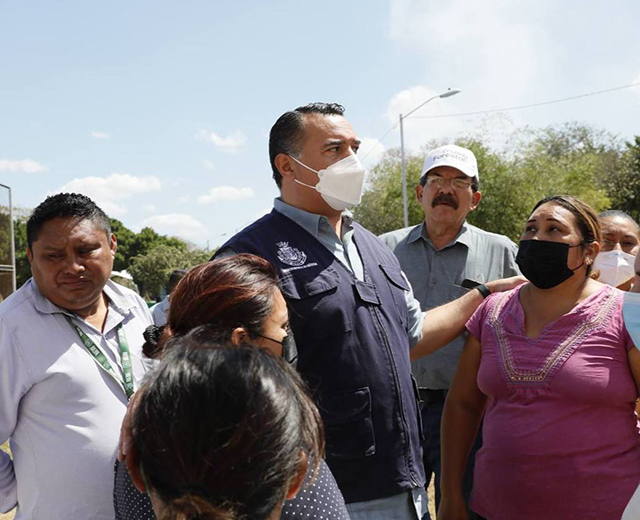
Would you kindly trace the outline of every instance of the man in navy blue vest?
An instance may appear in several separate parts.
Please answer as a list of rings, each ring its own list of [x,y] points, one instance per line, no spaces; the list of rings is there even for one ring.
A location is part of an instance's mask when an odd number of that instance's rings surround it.
[[[281,191],[272,212],[244,229],[222,246],[217,256],[243,252],[256,254],[270,261],[278,271],[282,290],[290,308],[291,327],[298,347],[298,369],[312,390],[324,419],[327,440],[326,459],[343,493],[352,519],[428,518],[421,447],[422,432],[416,387],[411,375],[410,355],[425,355],[450,342],[462,332],[465,322],[488,293],[513,287],[515,279],[492,282],[446,305],[423,313],[393,253],[374,235],[353,221],[346,208],[359,203],[365,173],[356,156],[360,142],[344,116],[344,108],[338,104],[314,103],[283,114],[271,129],[269,148],[273,177]]]

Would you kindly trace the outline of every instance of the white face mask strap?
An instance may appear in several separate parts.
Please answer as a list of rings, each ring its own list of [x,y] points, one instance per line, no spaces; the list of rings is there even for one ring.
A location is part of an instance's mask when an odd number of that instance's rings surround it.
[[[302,166],[315,173],[318,175],[317,171],[309,167],[291,155],[289,155],[289,157]],[[296,178],[292,179],[297,183],[304,186],[315,190],[318,191],[316,186],[310,185],[302,182]]]
[[[303,163],[293,156],[291,155],[289,155],[289,157],[302,166],[313,172],[317,174],[319,174],[319,172],[309,167]]]

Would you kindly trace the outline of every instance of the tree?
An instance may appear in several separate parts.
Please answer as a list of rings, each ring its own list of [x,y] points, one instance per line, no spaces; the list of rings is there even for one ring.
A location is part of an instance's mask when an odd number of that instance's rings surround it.
[[[401,171],[401,158],[399,148],[386,151],[379,163],[370,172],[367,188],[363,195],[361,203],[354,209],[354,218],[373,233],[378,234],[403,227],[403,211]],[[408,208],[409,224],[414,225],[423,219],[422,209],[415,197],[414,187],[418,184],[423,160],[417,155],[409,153],[406,157]]]
[[[625,143],[625,149],[619,158],[611,160],[611,166],[605,170],[603,183],[606,187],[611,201],[611,207],[626,212],[634,218],[636,222],[640,222],[640,136],[635,136],[634,141]]]
[[[128,270],[139,288],[141,294],[148,298],[157,299],[167,282],[172,271],[176,269],[188,269],[210,259],[211,253],[203,250],[189,250],[171,245],[162,244],[155,247],[144,254],[133,257]]]
[[[117,249],[113,269],[117,271],[126,270],[132,255],[131,253],[136,239],[136,234],[124,226],[122,222],[116,219],[110,218],[111,230],[115,234],[117,241]]]
[[[619,142],[607,133],[576,123],[534,130],[527,128],[515,132],[511,139],[512,147],[498,152],[493,150],[477,136],[455,139],[454,143],[472,150],[477,157],[480,176],[480,189],[484,196],[477,209],[469,214],[469,222],[489,231],[504,234],[517,241],[522,231],[522,227],[536,202],[545,196],[557,194],[567,194],[579,197],[599,211],[612,207],[627,210],[633,201],[640,200],[640,140],[628,147],[627,155],[637,159],[627,159],[627,164],[635,164],[637,169],[629,167],[625,170],[620,168],[622,154]],[[400,154],[398,148],[386,152],[380,162],[373,168],[362,202],[354,211],[356,218],[374,233],[379,234],[402,227],[402,206]],[[407,161],[407,183],[409,191],[409,225],[416,225],[424,219],[423,210],[417,202],[413,190],[419,180],[423,155],[409,154]],[[620,183],[624,183],[627,190],[623,200],[616,199]],[[430,143],[429,150],[443,143]],[[635,182],[631,177],[630,171],[636,172]]]
[[[27,217],[23,216],[23,217],[14,218],[14,237],[15,249],[16,271],[16,284],[17,288],[21,287],[31,276],[31,269],[30,264],[26,255],[27,245],[27,228],[26,223]]]

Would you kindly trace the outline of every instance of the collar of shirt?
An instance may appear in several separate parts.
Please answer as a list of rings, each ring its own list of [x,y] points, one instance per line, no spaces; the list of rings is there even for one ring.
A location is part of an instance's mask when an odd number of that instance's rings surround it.
[[[169,295],[168,295],[160,302],[159,306],[162,311],[166,313],[168,313],[170,302]]]
[[[317,239],[336,238],[335,230],[329,225],[327,217],[320,215],[311,213],[283,202],[279,197],[274,200],[274,206],[275,210],[294,221],[309,233]],[[343,228],[342,233],[343,237],[353,229],[353,216],[350,211],[346,210],[342,212],[342,220]]]
[[[103,290],[109,301],[109,306],[114,308],[123,314],[127,314],[134,305],[134,303],[121,293],[112,281],[108,280]],[[75,314],[67,310],[61,308],[54,304],[41,293],[35,281],[32,278],[29,283],[31,284],[33,292],[35,304],[35,308],[40,312],[46,314],[52,314],[61,313],[74,318]]]
[[[459,243],[465,245],[467,248],[471,248],[472,237],[468,226],[466,220],[461,227],[460,231],[453,240],[442,249],[445,249]],[[409,233],[407,237],[407,242],[410,243],[414,242],[421,238],[432,245],[432,243],[428,236],[426,225],[426,221],[419,226],[415,226]]]

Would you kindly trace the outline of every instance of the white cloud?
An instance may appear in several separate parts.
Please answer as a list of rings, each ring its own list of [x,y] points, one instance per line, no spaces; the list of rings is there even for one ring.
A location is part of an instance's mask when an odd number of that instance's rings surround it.
[[[191,199],[191,197],[189,196],[181,196],[177,199],[179,203],[186,203],[190,201]]]
[[[392,39],[404,50],[422,55],[428,74],[428,86],[412,87],[396,94],[388,105],[389,121],[397,122],[399,113],[406,113],[434,95],[440,94],[450,87],[459,87],[463,91],[455,97],[434,100],[415,114],[416,118],[411,117],[405,120],[405,140],[409,147],[415,148],[434,138],[450,137],[470,131],[481,122],[484,116],[464,116],[452,118],[424,118],[448,114],[472,112],[547,100],[550,92],[557,89],[558,78],[563,76],[563,66],[555,33],[544,23],[552,14],[555,7],[550,1],[526,2],[511,2],[507,0],[488,0],[481,2],[470,0],[453,0],[439,4],[417,0],[391,0],[390,17],[390,32]],[[512,112],[515,123],[519,126],[528,114]]]
[[[92,176],[81,178],[76,178],[55,190],[51,193],[72,192],[85,194],[93,200],[110,216],[121,216],[127,213],[126,207],[118,202],[135,195],[159,190],[161,186],[160,180],[154,176],[136,176],[114,172],[105,177],[98,177]]]
[[[156,206],[152,204],[145,204],[142,208],[145,212],[152,213],[156,212],[157,210]]]
[[[202,162],[202,166],[207,169],[212,170],[216,169],[215,168],[215,163],[212,161],[208,159],[204,159]]]
[[[202,204],[221,201],[236,201],[249,199],[254,197],[255,194],[252,188],[243,187],[219,186],[210,189],[207,194],[198,197],[198,203]]]
[[[90,134],[92,138],[97,139],[103,140],[111,138],[110,137],[110,133],[101,131],[90,131],[92,132]]]
[[[13,172],[36,173],[48,170],[47,166],[30,159],[16,160],[0,159],[0,171],[5,172]]]
[[[227,152],[236,152],[245,145],[247,139],[246,136],[242,131],[238,130],[226,137],[223,137],[212,131],[204,129],[197,131],[196,138],[204,140],[213,144],[222,151]]]
[[[369,170],[375,166],[378,163],[385,151],[385,147],[377,138],[362,137],[361,140],[361,144],[358,152],[358,156],[363,165]]]
[[[174,213],[170,214],[156,215],[144,219],[140,224],[140,227],[151,227],[157,232],[161,234],[178,237],[196,243],[203,243],[208,235],[208,231],[205,225],[190,215],[179,213]]]

